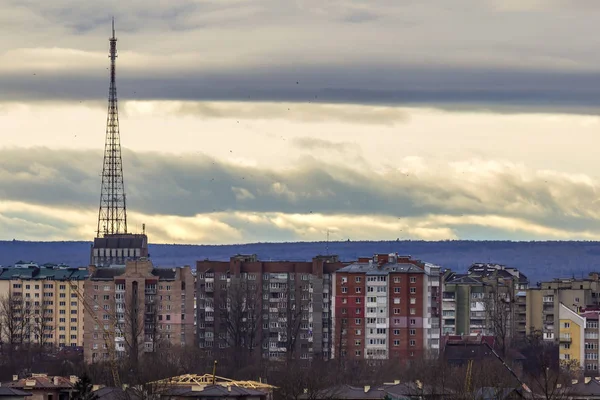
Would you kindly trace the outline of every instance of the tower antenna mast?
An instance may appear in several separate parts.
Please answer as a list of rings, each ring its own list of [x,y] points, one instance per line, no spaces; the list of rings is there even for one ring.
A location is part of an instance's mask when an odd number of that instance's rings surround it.
[[[110,64],[110,81],[108,103],[108,109],[102,177],[101,192],[98,221],[97,238],[106,235],[127,233],[126,197],[124,185],[119,126],[117,93],[116,82],[117,39],[115,35],[114,17],[112,23],[112,36],[109,40],[110,48],[109,52]]]

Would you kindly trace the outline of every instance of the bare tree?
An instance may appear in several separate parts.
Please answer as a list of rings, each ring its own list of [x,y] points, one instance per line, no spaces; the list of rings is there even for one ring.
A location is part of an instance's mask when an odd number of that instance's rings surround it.
[[[30,331],[30,336],[33,337],[32,343],[36,346],[39,351],[42,352],[54,343],[52,339],[51,339],[55,331],[53,322],[53,310],[46,300],[37,305],[34,305],[33,310],[34,316],[30,318],[30,323],[27,329]],[[65,333],[66,336],[69,333]]]
[[[511,325],[513,322],[512,314],[513,310],[511,300],[511,296],[506,287],[494,283],[486,287],[490,289],[488,293],[485,293],[483,298],[485,318],[487,328],[494,337],[499,353],[502,357],[506,356],[508,350],[510,346],[511,332]]]
[[[283,364],[279,363],[272,375],[273,377],[271,383],[278,388],[275,394],[276,400],[295,400],[302,399],[309,400],[334,399],[339,392],[339,385],[338,376],[336,369],[331,367],[326,361],[316,359],[311,361],[297,360],[291,360]]]
[[[247,365],[254,355],[256,347],[260,347],[259,338],[259,329],[262,321],[261,316],[261,300],[255,287],[252,287],[253,283],[249,283],[246,279],[236,277],[231,279],[221,301],[220,318],[225,329],[221,333],[226,341],[235,365],[239,367]]]
[[[524,374],[531,389],[537,396],[547,400],[567,399],[570,395],[570,386],[572,378],[578,375],[579,371],[577,361],[573,360],[569,361],[563,360],[559,360],[559,351],[558,346],[554,343],[549,343],[543,340],[542,333],[538,331],[535,331],[526,337],[526,346],[520,351],[525,355],[526,359],[523,366]]]
[[[21,348],[26,341],[26,335],[28,331],[30,316],[30,308],[20,295],[11,294],[0,297],[0,319],[1,337],[8,353],[11,357],[14,351]]]
[[[280,313],[285,320],[284,331],[284,335],[280,341],[284,343],[286,350],[286,356],[289,360],[295,358],[295,352],[303,321],[308,325],[308,304],[303,302],[303,298],[298,299],[296,296],[292,297],[288,295],[286,306],[284,310],[280,310]]]

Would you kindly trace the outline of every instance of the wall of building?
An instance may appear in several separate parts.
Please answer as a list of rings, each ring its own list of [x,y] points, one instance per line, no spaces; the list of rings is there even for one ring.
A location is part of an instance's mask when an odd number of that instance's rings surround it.
[[[560,359],[565,361],[572,360],[577,360],[582,368],[585,366],[584,335],[586,323],[586,319],[571,310],[562,304],[560,304],[559,313],[559,341],[560,345],[559,350]]]

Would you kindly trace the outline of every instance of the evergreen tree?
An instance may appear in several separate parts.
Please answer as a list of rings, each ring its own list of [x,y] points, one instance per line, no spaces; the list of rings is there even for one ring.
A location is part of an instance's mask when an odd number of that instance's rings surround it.
[[[73,398],[75,400],[97,400],[97,395],[93,391],[93,385],[91,380],[89,376],[84,372],[79,378],[78,382],[75,384],[74,388],[75,392]]]

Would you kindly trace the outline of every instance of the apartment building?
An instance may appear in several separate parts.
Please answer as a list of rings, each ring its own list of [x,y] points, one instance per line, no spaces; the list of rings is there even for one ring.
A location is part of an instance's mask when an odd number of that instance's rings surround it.
[[[337,270],[334,275],[332,320],[334,335],[332,350],[332,358],[341,358],[353,360],[368,359],[401,359],[406,360],[419,359],[426,355],[429,350],[439,350],[440,267],[404,256],[393,254],[377,254],[370,258],[361,258],[356,262]]]
[[[332,330],[331,298],[333,275],[336,270],[345,266],[336,256],[317,256],[311,261],[260,261],[256,255],[238,255],[230,258],[229,262],[204,260],[196,263],[197,299],[197,335],[199,346],[206,349],[209,354],[225,351],[239,346],[245,348],[260,348],[262,357],[266,359],[278,360],[289,356],[304,359],[319,357],[327,359],[331,357]],[[244,335],[236,334],[243,331]]]
[[[466,274],[459,274],[452,271],[446,271],[443,278],[442,311],[442,333],[452,335],[493,335],[490,318],[502,318],[510,328],[508,334],[512,337],[523,337],[527,334],[526,325],[527,318],[526,307],[526,290],[529,284],[528,277],[516,269],[498,264],[477,263],[470,266]]]
[[[194,345],[194,279],[190,266],[171,268],[155,268],[148,259],[127,261],[125,267],[107,267],[103,268],[89,267],[89,280],[85,281],[85,298],[89,308],[85,313],[84,338],[84,357],[87,362],[99,361],[109,357],[109,348],[114,351],[118,358],[135,351],[141,354],[175,346]]]
[[[543,282],[539,283],[537,288],[531,288],[526,291],[527,302],[526,309],[527,307],[526,329],[528,333],[535,330],[542,332],[545,340],[554,341],[558,340],[558,328],[560,303],[576,312],[588,306],[598,306],[600,303],[600,281],[598,273],[591,273],[588,278],[580,279],[569,278],[563,279],[555,279],[551,281]]]
[[[585,376],[598,376],[599,372],[599,349],[600,345],[599,332],[599,317],[600,311],[596,310],[589,310],[579,313],[574,311],[569,307],[561,303],[558,308],[559,318],[558,330],[559,352],[559,356],[560,360],[565,361],[575,362],[583,369]]]
[[[83,306],[78,298],[77,289],[83,291],[83,281],[89,276],[86,268],[73,268],[62,265],[46,264],[41,266],[34,263],[28,263],[18,262],[14,267],[2,268],[0,272],[0,295],[10,299],[11,312],[5,312],[1,318],[13,318],[20,322],[10,324],[11,328],[2,329],[2,339],[5,343],[13,341],[20,342],[21,338],[24,342],[49,347],[77,347],[83,345]],[[7,327],[9,321],[3,321]]]

